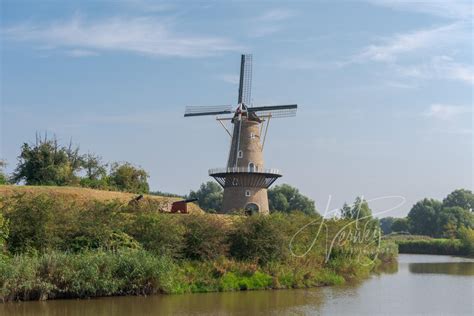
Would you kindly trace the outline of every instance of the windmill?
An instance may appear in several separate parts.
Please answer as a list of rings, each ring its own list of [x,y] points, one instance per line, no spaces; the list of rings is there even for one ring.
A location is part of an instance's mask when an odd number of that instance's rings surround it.
[[[238,105],[234,110],[231,105],[217,106],[187,106],[185,112],[184,117],[212,115],[224,128],[232,140],[226,168],[209,169],[209,174],[224,188],[223,203],[220,213],[229,213],[235,210],[243,209],[248,213],[269,213],[267,189],[282,175],[277,169],[264,169],[263,151],[269,124],[271,119],[296,116],[297,104],[253,107],[251,103],[252,55],[241,55],[240,80],[238,98]],[[231,133],[223,122],[228,120],[233,126]]]

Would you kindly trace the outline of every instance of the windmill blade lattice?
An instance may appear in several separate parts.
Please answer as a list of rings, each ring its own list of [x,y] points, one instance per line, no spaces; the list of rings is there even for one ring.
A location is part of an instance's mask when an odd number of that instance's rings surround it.
[[[266,116],[270,116],[273,118],[278,118],[291,117],[296,115],[297,108],[297,104],[291,104],[289,105],[280,105],[270,106],[252,107],[247,109],[249,110],[247,111],[256,113],[257,115],[261,117]]]
[[[230,114],[234,112],[231,105],[223,105],[219,106],[188,106],[186,107],[184,117],[197,116],[213,115],[226,114]]]
[[[239,87],[238,104],[244,104],[250,107],[251,101],[251,95],[252,73],[252,55],[247,54],[241,56],[241,60],[240,79]]]

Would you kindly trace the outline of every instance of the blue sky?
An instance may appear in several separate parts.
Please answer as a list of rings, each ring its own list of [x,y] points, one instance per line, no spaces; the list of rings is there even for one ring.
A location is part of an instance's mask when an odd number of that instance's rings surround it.
[[[299,103],[297,117],[272,121],[265,149],[266,167],[282,169],[284,177],[276,183],[290,183],[315,200],[320,211],[324,211],[331,195],[330,210],[361,195],[369,199],[390,195],[405,196],[406,204],[387,215],[404,216],[416,201],[424,197],[442,198],[455,188],[473,188],[472,134],[474,69],[473,64],[473,7],[469,1],[273,1],[47,1],[1,0],[1,134],[0,157],[7,160],[10,173],[14,169],[21,143],[33,141],[37,131],[56,135],[63,143],[72,139],[82,150],[100,154],[104,161],[129,161],[149,171],[152,189],[186,194],[208,180],[207,169],[225,166],[228,152],[228,136],[212,117],[182,118],[185,105],[236,104],[240,53],[252,53],[254,58],[252,99],[255,105]]]

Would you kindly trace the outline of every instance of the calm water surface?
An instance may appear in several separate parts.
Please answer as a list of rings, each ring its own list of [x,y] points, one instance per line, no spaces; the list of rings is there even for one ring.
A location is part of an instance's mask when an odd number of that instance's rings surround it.
[[[302,290],[259,291],[179,295],[159,295],[147,297],[119,297],[82,300],[61,300],[41,302],[27,302],[0,304],[0,315],[116,315],[120,316],[131,315],[303,315],[442,315],[474,315],[474,260],[447,256],[415,255],[400,255],[398,264],[385,271],[357,284]]]

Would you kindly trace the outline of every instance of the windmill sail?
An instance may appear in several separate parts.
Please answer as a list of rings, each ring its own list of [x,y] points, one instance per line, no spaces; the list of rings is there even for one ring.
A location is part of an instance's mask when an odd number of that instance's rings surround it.
[[[270,106],[252,107],[248,108],[248,111],[256,114],[259,116],[270,116],[273,118],[279,118],[295,116],[296,114],[297,109],[297,105],[295,104],[292,104],[288,105],[280,105]]]
[[[220,106],[188,106],[186,107],[184,117],[197,116],[211,115],[228,114],[233,113],[231,105],[222,105]]]
[[[252,73],[252,55],[247,54],[241,56],[241,60],[240,79],[239,87],[238,104],[244,104],[250,107],[251,99],[251,95]]]

